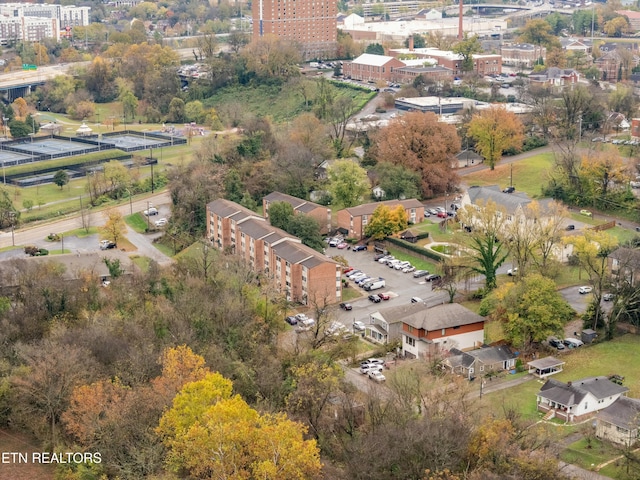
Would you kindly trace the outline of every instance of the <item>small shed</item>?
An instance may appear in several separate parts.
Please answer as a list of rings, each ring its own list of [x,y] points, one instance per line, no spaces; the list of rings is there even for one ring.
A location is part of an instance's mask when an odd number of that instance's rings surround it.
[[[593,342],[597,336],[597,332],[592,329],[583,329],[581,333],[581,339],[585,344],[589,344]]]
[[[87,124],[83,122],[80,127],[76,130],[76,135],[80,137],[82,137],[91,136],[93,132],[91,128],[86,125]]]
[[[563,370],[563,366],[566,362],[560,360],[553,357],[545,357],[545,358],[534,360],[527,363],[528,373],[540,378],[544,378],[560,372]]]
[[[401,232],[400,238],[411,243],[416,243],[418,239],[418,237],[416,233],[409,229],[402,233]]]
[[[43,125],[40,128],[41,131],[46,131],[46,132],[54,135],[58,135],[63,130],[63,126],[54,122],[50,122]]]
[[[484,159],[483,157],[472,150],[464,150],[457,154],[455,158],[454,168],[462,168],[477,164],[483,163]]]

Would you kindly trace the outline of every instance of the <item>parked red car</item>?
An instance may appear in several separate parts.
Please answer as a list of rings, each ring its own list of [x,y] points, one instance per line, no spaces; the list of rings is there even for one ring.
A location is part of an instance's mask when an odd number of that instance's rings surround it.
[[[388,294],[384,293],[379,293],[378,295],[382,300],[386,300],[385,301],[390,299],[390,296]]]

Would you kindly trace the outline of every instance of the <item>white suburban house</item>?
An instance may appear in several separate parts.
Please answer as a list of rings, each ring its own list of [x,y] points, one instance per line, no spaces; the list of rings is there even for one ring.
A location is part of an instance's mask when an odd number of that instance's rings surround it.
[[[537,409],[546,413],[545,419],[556,417],[567,422],[574,422],[582,420],[610,406],[630,389],[613,382],[604,376],[598,376],[565,383],[550,379],[543,385],[537,395]]]

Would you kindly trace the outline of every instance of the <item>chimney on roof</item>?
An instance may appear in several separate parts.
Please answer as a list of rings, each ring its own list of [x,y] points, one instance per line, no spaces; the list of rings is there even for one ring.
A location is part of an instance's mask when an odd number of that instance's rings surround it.
[[[459,0],[459,24],[458,39],[461,40],[463,39],[463,0]]]
[[[408,39],[408,47],[409,51],[414,51],[414,39],[413,35],[410,35]]]

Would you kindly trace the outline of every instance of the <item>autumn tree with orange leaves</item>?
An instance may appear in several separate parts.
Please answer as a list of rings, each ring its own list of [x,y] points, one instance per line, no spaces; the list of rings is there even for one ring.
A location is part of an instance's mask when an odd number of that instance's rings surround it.
[[[381,129],[373,139],[372,156],[379,162],[387,162],[403,166],[420,175],[420,187],[423,197],[430,197],[450,191],[458,184],[458,177],[452,166],[453,157],[460,151],[461,143],[454,126],[438,122],[437,116],[433,113],[411,112],[399,118],[395,119],[386,127]]]

